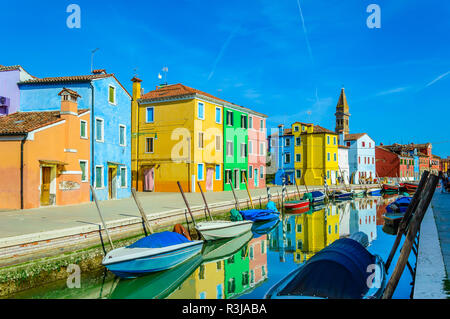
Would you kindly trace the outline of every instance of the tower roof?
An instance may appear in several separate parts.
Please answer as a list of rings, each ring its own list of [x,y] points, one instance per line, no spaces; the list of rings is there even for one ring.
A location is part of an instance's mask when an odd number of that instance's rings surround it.
[[[348,114],[349,108],[346,97],[345,92],[343,87],[341,90],[340,96],[336,107],[337,108],[343,107],[344,108],[344,112],[347,112]]]

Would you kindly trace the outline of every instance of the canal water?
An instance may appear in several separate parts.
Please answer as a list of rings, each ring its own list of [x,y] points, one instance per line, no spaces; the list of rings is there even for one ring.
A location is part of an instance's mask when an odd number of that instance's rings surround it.
[[[369,197],[338,203],[331,203],[315,207],[306,212],[294,214],[282,213],[279,221],[254,227],[253,231],[231,240],[206,244],[201,254],[172,269],[131,280],[120,279],[103,269],[95,272],[82,274],[80,288],[68,288],[67,283],[63,281],[33,289],[11,296],[13,298],[102,298],[123,299],[127,298],[226,299],[240,298],[261,299],[272,286],[319,251],[339,239],[360,231],[368,235],[369,243],[368,250],[373,254],[377,254],[386,260],[395,239],[392,231],[383,226],[383,216],[386,206],[396,198]],[[410,299],[412,276],[406,267],[393,297],[399,299]],[[399,255],[397,250],[388,276],[392,273]],[[408,261],[415,268],[415,257],[412,253]]]

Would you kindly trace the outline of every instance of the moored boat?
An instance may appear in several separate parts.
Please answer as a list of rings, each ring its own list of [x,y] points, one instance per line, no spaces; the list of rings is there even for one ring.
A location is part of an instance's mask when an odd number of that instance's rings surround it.
[[[310,205],[302,207],[296,209],[292,209],[286,210],[286,212],[285,213],[289,215],[298,214],[300,214],[305,213],[310,211]]]
[[[288,201],[284,203],[284,208],[288,210],[295,210],[305,208],[309,208],[309,204],[310,204],[309,200],[294,200],[292,201]]]
[[[236,237],[242,234],[247,232],[251,229],[253,222],[250,220],[234,221],[217,220],[213,221],[209,221],[201,222],[197,223],[195,227],[206,241],[217,240]]]
[[[381,190],[383,189],[379,188],[371,188],[373,189],[368,189],[367,192],[366,192],[368,196],[381,196]]]
[[[418,187],[418,183],[410,182],[405,182],[404,185],[405,191],[408,192],[414,192],[416,191]]]
[[[311,191],[313,192],[306,193],[304,194],[303,199],[307,199],[309,200],[311,204],[316,205],[314,204],[319,204],[323,202],[325,198],[325,194],[323,192],[319,191]]]
[[[382,186],[383,192],[389,194],[398,193],[400,188],[400,186],[398,185],[387,184],[383,184]]]
[[[366,192],[365,190],[353,190],[352,193],[353,193],[353,197],[364,197]]]
[[[140,275],[172,268],[198,254],[201,250],[203,245],[203,241],[197,240],[190,240],[180,234],[173,232],[166,231],[159,233],[155,233],[145,237],[128,246],[115,249],[109,252],[103,259],[102,264],[110,271],[116,275],[123,278],[134,278]]]
[[[332,197],[336,200],[349,200],[353,198],[353,194],[352,192],[348,192],[340,190],[336,190],[331,193],[331,197]]]

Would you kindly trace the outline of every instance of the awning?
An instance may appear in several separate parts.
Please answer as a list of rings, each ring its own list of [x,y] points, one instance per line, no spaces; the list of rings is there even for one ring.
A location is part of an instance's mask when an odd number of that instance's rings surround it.
[[[42,164],[59,165],[68,165],[68,163],[57,160],[40,160],[38,161]]]
[[[107,161],[107,164],[110,166],[125,166],[125,164],[119,163],[117,162]]]

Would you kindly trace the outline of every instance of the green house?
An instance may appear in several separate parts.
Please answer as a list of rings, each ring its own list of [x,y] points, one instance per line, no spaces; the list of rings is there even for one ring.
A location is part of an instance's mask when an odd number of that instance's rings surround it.
[[[246,245],[233,255],[225,260],[224,267],[224,285],[225,299],[229,299],[236,298],[247,291],[251,288],[250,283],[250,271],[248,251],[249,247]]]
[[[223,120],[224,118],[224,163],[223,167],[224,171],[224,190],[231,190],[229,183],[232,183],[235,189],[245,189],[245,181],[248,177],[247,173],[248,169],[248,113],[246,113],[244,108],[236,106],[236,108],[226,107],[223,108],[224,112]]]

